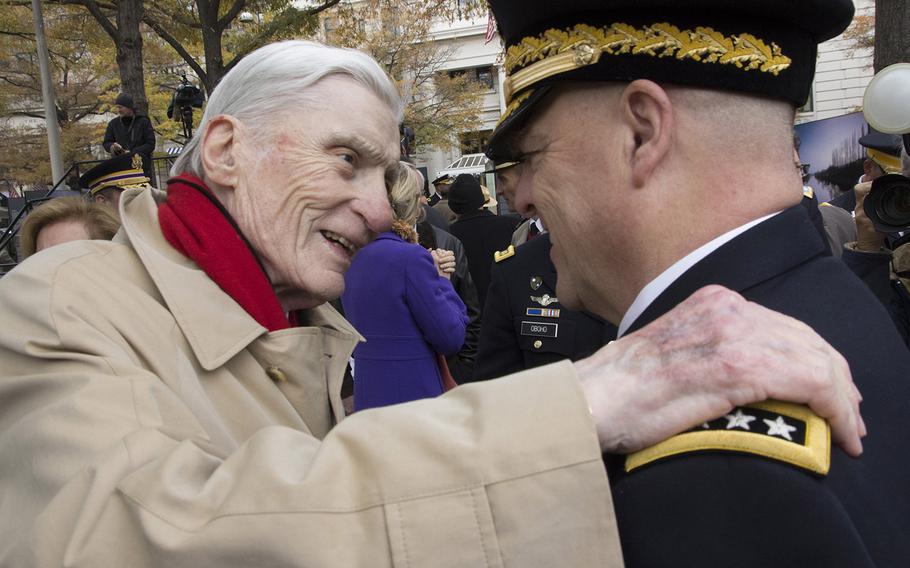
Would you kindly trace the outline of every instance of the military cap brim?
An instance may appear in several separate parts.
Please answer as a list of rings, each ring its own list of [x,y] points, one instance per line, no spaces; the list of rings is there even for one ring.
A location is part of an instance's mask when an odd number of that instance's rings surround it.
[[[492,135],[487,155],[495,159],[509,157],[501,146],[511,132],[526,122],[530,112],[556,85],[584,82],[630,82],[637,79],[649,79],[662,83],[740,92],[787,101],[798,107],[807,100],[815,70],[817,44],[840,34],[852,20],[854,9],[852,0],[737,0],[567,0],[561,3],[548,0],[489,0],[506,48],[504,93],[507,107]]]
[[[513,161],[503,161],[498,163],[497,163],[492,167],[482,172],[482,174],[496,173],[515,166],[521,162]]]
[[[866,148],[882,152],[895,157],[900,157],[901,150],[903,145],[901,137],[897,135],[888,134],[872,131],[861,137],[858,142],[862,146]]]
[[[438,177],[431,181],[430,183],[435,186],[435,185],[446,184],[450,184],[454,182],[454,178],[452,178],[449,174],[445,174]]]

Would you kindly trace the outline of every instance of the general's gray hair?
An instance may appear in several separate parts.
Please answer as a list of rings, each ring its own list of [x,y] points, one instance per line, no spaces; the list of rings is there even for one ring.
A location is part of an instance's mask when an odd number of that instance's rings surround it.
[[[247,55],[225,76],[211,94],[201,121],[192,139],[188,142],[170,170],[171,176],[187,172],[202,178],[201,137],[208,119],[220,115],[230,115],[260,134],[271,132],[276,119],[287,118],[288,107],[297,111],[314,101],[308,89],[325,77],[332,75],[343,75],[351,78],[370,90],[392,110],[399,123],[402,116],[403,106],[397,89],[383,70],[370,56],[356,50],[332,47],[312,42],[295,40],[269,44]]]

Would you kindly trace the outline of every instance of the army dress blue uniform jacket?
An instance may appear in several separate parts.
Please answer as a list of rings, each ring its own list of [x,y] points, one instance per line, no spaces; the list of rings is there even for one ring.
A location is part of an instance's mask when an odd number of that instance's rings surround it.
[[[387,405],[436,396],[442,393],[442,384],[435,353],[450,355],[458,352],[464,342],[467,319],[465,307],[448,280],[440,276],[429,252],[418,245],[406,242],[392,232],[386,232],[358,252],[345,276],[345,291],[342,297],[345,316],[367,340],[354,349],[354,410]]]
[[[486,380],[566,359],[576,360],[586,357],[617,336],[615,326],[590,313],[568,310],[559,303],[556,288],[557,273],[549,254],[551,243],[548,233],[543,233],[518,247],[514,256],[494,264],[480,332],[480,342],[474,369],[474,380]]]
[[[688,270],[664,291],[632,325],[630,332],[647,325],[705,285],[720,284],[741,293],[748,299],[807,323],[846,357],[863,399],[861,408],[868,430],[861,458],[851,459],[837,447],[831,447],[830,471],[823,476],[771,458],[736,452],[691,452],[655,461],[625,474],[621,456],[606,456],[627,567],[790,567],[849,568],[910,566],[910,360],[910,355],[880,303],[842,263],[826,254],[826,246],[803,207],[796,206],[770,218],[733,239]],[[738,423],[734,413],[704,426],[722,431],[741,430],[769,437],[777,418],[746,408]],[[779,427],[773,437],[783,441],[785,433],[797,436],[796,422],[787,418],[786,432]]]

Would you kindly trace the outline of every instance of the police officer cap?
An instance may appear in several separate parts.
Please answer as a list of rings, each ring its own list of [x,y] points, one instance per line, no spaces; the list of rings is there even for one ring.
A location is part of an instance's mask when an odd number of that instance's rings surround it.
[[[149,178],[143,173],[141,157],[137,154],[123,154],[104,161],[92,168],[79,178],[79,185],[93,195],[106,188],[111,187],[122,189],[151,187]]]
[[[506,109],[492,136],[488,155],[502,160],[508,157],[500,149],[504,135],[527,118],[530,109],[556,85],[572,82],[652,80],[661,83],[734,91],[788,101],[796,107],[808,99],[815,68],[817,44],[842,33],[851,22],[855,8],[851,0],[530,0],[488,0],[507,49],[504,61]]]
[[[891,156],[900,157],[901,150],[903,146],[901,137],[897,135],[887,134],[874,131],[870,131],[869,133],[861,137],[858,142],[863,147],[885,153]]]
[[[901,163],[900,156],[903,145],[902,137],[896,135],[886,134],[875,131],[871,131],[862,137],[857,142],[866,149],[867,157],[875,163],[879,165],[885,173],[901,173]]]

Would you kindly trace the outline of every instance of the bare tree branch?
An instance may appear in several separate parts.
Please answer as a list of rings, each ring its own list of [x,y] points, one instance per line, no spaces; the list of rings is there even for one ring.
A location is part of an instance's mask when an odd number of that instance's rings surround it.
[[[180,56],[193,70],[205,85],[207,78],[207,73],[194,58],[177,39],[173,36],[157,21],[146,12],[143,16],[143,21],[152,28],[155,33],[176,51]]]

